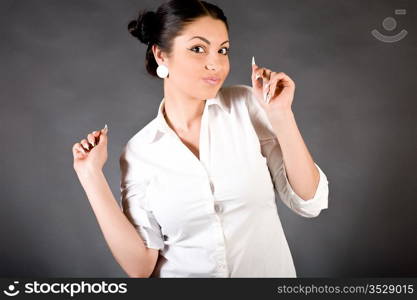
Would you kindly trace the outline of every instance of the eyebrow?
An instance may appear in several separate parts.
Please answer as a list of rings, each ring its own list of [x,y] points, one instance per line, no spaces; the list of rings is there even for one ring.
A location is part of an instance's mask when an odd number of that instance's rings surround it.
[[[195,38],[201,39],[202,40],[208,44],[210,45],[211,44],[210,41],[203,37],[199,36],[195,36],[189,39],[190,40],[191,40]],[[225,41],[219,45],[222,45],[230,41],[228,40]]]

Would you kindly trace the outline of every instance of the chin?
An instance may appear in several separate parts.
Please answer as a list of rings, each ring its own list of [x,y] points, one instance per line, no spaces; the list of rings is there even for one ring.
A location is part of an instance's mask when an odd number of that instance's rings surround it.
[[[220,83],[214,86],[210,86],[204,85],[200,89],[201,92],[196,95],[197,100],[198,99],[202,99],[206,100],[207,99],[216,97],[217,94],[223,84],[223,82]],[[194,89],[193,91],[195,91]]]
[[[213,91],[209,93],[205,94],[207,95],[206,98],[214,98],[217,94],[220,88],[220,87],[214,89],[213,87]]]

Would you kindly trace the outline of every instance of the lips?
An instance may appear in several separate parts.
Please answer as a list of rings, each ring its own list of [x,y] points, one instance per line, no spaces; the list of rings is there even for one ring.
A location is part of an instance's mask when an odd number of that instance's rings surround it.
[[[211,84],[218,84],[220,82],[220,78],[219,77],[211,76],[209,77],[204,77],[203,80],[208,83]]]

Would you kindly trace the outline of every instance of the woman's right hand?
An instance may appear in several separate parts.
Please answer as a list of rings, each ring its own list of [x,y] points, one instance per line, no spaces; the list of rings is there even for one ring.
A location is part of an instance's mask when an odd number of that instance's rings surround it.
[[[87,135],[87,139],[83,139],[79,142],[75,143],[72,148],[73,156],[74,160],[73,165],[75,171],[78,174],[91,171],[101,171],[107,159],[107,134],[108,130],[107,125],[99,131],[92,132]]]

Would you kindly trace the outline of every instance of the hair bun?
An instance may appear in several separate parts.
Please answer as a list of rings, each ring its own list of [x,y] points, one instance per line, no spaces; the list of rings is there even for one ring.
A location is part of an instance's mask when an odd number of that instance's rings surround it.
[[[139,13],[139,17],[135,20],[129,22],[128,27],[129,32],[135,37],[139,39],[142,43],[149,44],[152,40],[156,16],[156,13],[152,11],[143,11]]]

